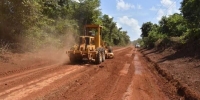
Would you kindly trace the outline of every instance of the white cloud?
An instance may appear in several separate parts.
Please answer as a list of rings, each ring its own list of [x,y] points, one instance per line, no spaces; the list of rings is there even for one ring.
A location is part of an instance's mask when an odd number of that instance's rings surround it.
[[[131,34],[130,32],[129,35],[131,38],[138,36],[139,37],[141,33],[139,24],[137,20],[133,18],[129,18],[128,16],[124,16],[120,18],[119,19],[120,26],[121,25],[127,26],[130,30]],[[132,38],[131,40],[133,40]]]
[[[162,17],[163,15],[164,17],[165,13],[163,9],[159,9],[157,13],[158,14],[156,18],[158,20],[160,20]]]
[[[179,12],[177,6],[176,7],[176,2],[171,0],[161,0],[161,4],[166,8],[167,14],[168,15],[170,15],[174,13]]]
[[[137,9],[142,9],[141,5],[138,4],[137,7]]]
[[[165,7],[169,7],[174,4],[174,2],[170,0],[161,0],[161,4]]]
[[[110,18],[112,18],[112,16],[110,15],[107,16]]]
[[[116,26],[119,28],[121,28],[121,25],[118,23],[116,23]]]
[[[142,6],[138,4],[136,5],[132,5],[134,4],[127,3],[123,0],[116,0],[117,2],[117,6],[116,4],[117,10],[123,10],[136,9],[142,9]]]
[[[160,2],[161,6],[157,6],[160,8],[157,8],[153,6],[150,10],[153,11],[157,11],[157,15],[156,19],[159,20],[163,17],[161,16],[165,16],[172,15],[174,13],[180,13],[179,9],[178,11],[179,7],[178,9],[176,5],[177,3],[178,2],[171,0],[161,0]]]
[[[157,11],[157,9],[153,6],[153,7],[149,9],[152,11]]]
[[[120,10],[125,10],[134,9],[136,7],[134,5],[127,3],[124,2],[124,0],[117,0],[117,9]]]

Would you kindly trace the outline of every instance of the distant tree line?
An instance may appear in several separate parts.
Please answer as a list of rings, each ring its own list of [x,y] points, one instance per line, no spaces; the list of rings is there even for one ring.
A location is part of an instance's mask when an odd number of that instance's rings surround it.
[[[64,40],[63,36],[67,36],[72,35],[76,38],[83,33],[83,26],[86,24],[99,24],[104,26],[102,31],[104,41],[108,42],[112,45],[125,45],[130,42],[130,38],[127,34],[127,31],[123,31],[122,28],[118,28],[116,24],[113,20],[113,18],[111,18],[107,15],[103,15],[100,9],[99,10],[100,4],[100,0],[79,0],[79,2],[75,2],[74,0],[0,0],[0,9],[1,13],[0,20],[0,40],[7,43],[20,44],[25,40],[29,40],[28,45],[32,45],[39,48],[45,44],[55,44],[60,46]]]
[[[149,47],[153,47],[155,46],[157,42],[162,41],[168,40],[171,41],[171,40],[176,38],[178,40],[174,40],[183,44],[192,41],[198,41],[200,42],[200,1],[198,0],[183,0],[181,3],[181,9],[180,7],[181,14],[176,13],[172,15],[168,16],[163,16],[159,22],[158,24],[153,24],[152,22],[148,22],[144,23],[143,24],[141,28],[142,34],[141,33],[142,40],[141,44],[144,46]]]

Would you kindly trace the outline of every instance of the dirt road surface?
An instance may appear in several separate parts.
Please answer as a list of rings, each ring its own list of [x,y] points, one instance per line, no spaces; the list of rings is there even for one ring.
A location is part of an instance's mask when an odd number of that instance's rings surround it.
[[[148,64],[141,54],[134,47],[130,46],[131,47],[116,48],[114,51],[115,56],[114,59],[108,59],[104,62],[98,65],[93,64],[89,63],[73,64],[68,63],[66,64],[56,63],[52,63],[45,61],[37,61],[22,68],[18,69],[13,66],[10,67],[2,66],[1,70],[0,79],[0,100],[170,100],[169,96],[163,91],[161,86],[162,82],[155,73],[154,73],[148,68]]]

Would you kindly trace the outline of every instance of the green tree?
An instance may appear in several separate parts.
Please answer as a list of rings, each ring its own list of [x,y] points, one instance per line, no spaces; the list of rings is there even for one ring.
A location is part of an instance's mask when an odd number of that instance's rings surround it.
[[[102,34],[103,39],[112,44],[118,45],[121,44],[126,44],[130,41],[127,32],[122,31],[122,28],[117,28],[116,24],[113,20],[113,18],[111,18],[107,15],[101,15],[101,10],[99,9],[100,5],[100,0],[79,0],[79,2],[75,2],[74,0],[0,0],[0,8],[1,12],[0,21],[0,40],[6,41],[12,43],[26,43],[27,46],[33,45],[33,48],[38,48],[43,47],[44,44],[56,44],[56,46],[62,44],[62,38],[71,34],[77,38],[82,31],[85,24],[100,24],[104,26]],[[23,42],[23,40],[28,40],[28,42]],[[115,43],[112,42],[115,41]]]
[[[168,34],[170,32],[167,22],[168,22],[168,18],[165,16],[163,16],[159,22],[160,30],[159,28],[160,33],[164,34]]]
[[[114,21],[113,23],[113,18],[109,18],[109,16],[107,15],[103,15],[101,21],[102,19],[103,27],[104,25],[103,32],[103,38],[108,38],[105,40],[109,40],[107,41],[112,42],[112,33],[115,27],[116,27],[116,23]]]
[[[151,31],[153,24],[154,23],[148,22],[145,23],[144,22],[141,28],[140,28],[142,32],[141,37],[148,37],[148,33]]]
[[[183,0],[181,3],[181,9],[180,7],[181,13],[182,13],[184,18],[186,19],[187,23],[188,31],[187,29],[186,35],[185,33],[183,37],[187,40],[189,39],[190,40],[198,40],[200,37],[200,27],[199,29],[200,25],[200,12],[199,14],[200,10],[200,1],[198,0]]]
[[[20,37],[25,34],[24,31],[27,30],[33,26],[37,26],[40,27],[43,22],[43,21],[39,19],[45,19],[45,17],[43,17],[41,13],[40,2],[41,4],[40,0],[28,0],[30,1],[24,0],[1,0],[0,3],[2,5],[0,9],[1,9],[2,13],[0,26],[2,26],[1,29],[1,39],[3,39],[7,40],[11,42],[13,42],[20,41],[16,38]]]
[[[103,15],[101,18],[102,23],[103,23],[102,25],[104,26],[103,30],[102,34],[103,32],[102,36],[104,40],[111,44],[118,45],[126,45],[130,42],[130,38],[127,34],[127,31],[123,31],[122,28],[118,28],[116,25],[116,22],[113,21],[113,18],[111,18],[107,15]]]
[[[76,12],[74,16],[78,21],[79,21],[80,25],[90,24],[98,22],[99,21],[97,21],[99,17],[101,14],[101,12],[99,8],[100,6],[100,0],[83,0],[79,3],[78,7],[75,8],[75,12]]]
[[[183,0],[181,3],[181,9],[180,7],[181,13],[182,13],[184,18],[187,20],[190,27],[199,27],[200,17],[199,18],[200,14],[199,11],[200,13],[200,1],[198,0]]]
[[[122,35],[122,28],[121,27],[117,29],[115,33],[117,34],[114,34],[113,38],[114,36],[113,42],[115,45],[119,45],[122,39],[120,38],[122,38],[121,33]],[[117,28],[117,27],[116,26],[116,28]]]
[[[177,37],[178,35],[178,37],[182,35],[184,34],[182,33],[185,33],[187,29],[186,22],[182,15],[180,14],[175,13],[175,14],[169,16],[167,20],[167,26],[169,30],[167,34],[169,36]]]

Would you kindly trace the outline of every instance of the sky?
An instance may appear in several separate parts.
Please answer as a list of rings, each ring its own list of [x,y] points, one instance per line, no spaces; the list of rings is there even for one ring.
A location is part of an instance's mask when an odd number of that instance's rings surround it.
[[[142,24],[147,22],[158,23],[162,16],[167,16],[171,15],[175,13],[180,13],[180,11],[179,9],[181,5],[180,6],[180,2],[182,2],[182,0],[101,0],[101,4],[100,8],[103,14],[105,14],[109,15],[110,18],[113,17],[115,22],[116,22],[119,29],[121,26],[123,31],[127,31],[131,41],[136,40],[139,38],[140,38],[141,32],[140,27],[141,29]]]

